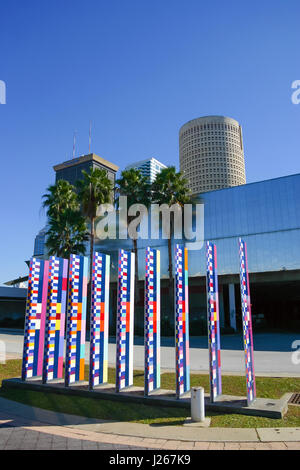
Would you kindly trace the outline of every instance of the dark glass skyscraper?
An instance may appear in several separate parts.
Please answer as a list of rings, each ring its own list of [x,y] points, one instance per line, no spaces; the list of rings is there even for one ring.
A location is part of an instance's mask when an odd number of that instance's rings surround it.
[[[74,185],[77,180],[82,178],[82,170],[89,172],[91,167],[92,169],[98,168],[106,170],[108,178],[109,178],[115,187],[115,177],[119,167],[112,163],[93,153],[91,153],[64,162],[53,167],[56,173],[56,181],[63,179],[69,182]]]

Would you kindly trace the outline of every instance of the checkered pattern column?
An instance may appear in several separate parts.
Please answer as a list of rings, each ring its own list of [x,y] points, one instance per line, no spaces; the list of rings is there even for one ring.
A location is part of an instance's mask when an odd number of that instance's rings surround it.
[[[189,350],[189,310],[188,287],[188,249],[176,244],[175,251],[175,332],[176,354],[176,392],[177,398],[190,390],[190,373]]]
[[[134,285],[135,263],[135,257],[134,253],[119,250],[118,293],[117,320],[116,349],[116,392],[133,385],[133,349],[134,327]]]
[[[207,309],[208,331],[209,355],[210,387],[210,397],[212,402],[214,402],[218,396],[222,394],[221,371],[220,344],[220,333],[219,310],[218,280],[217,273],[217,252],[216,245],[215,245],[207,241],[206,246],[207,276]]]
[[[89,385],[90,389],[102,384],[107,383],[108,377],[108,340],[109,318],[109,287],[110,265],[110,256],[96,252],[95,251],[93,259],[92,285],[91,296],[90,338],[90,366]]]
[[[146,250],[145,290],[145,336],[144,340],[145,344],[145,387],[144,391],[145,395],[148,395],[155,390],[160,388],[160,251],[152,249],[149,246]]]
[[[30,263],[28,285],[25,320],[23,357],[22,368],[22,381],[33,377],[42,375],[43,367],[43,357],[45,333],[45,327],[47,303],[48,281],[48,276],[49,262],[35,258],[31,258]]]
[[[67,334],[66,338],[67,342],[66,349],[65,374],[65,385],[68,386],[76,382],[84,380],[85,347],[86,327],[86,313],[87,291],[87,282],[88,258],[72,254],[70,257],[69,268],[67,323]]]
[[[250,292],[247,257],[247,247],[245,242],[239,237],[240,274],[241,302],[242,308],[243,330],[243,334],[245,358],[246,373],[247,393],[247,398],[248,406],[256,399],[256,387],[253,357],[253,341],[252,328],[251,307]]]
[[[64,343],[65,331],[66,300],[67,296],[68,266],[68,260],[55,257],[51,257],[49,261],[49,272],[48,299],[46,323],[45,348],[44,353],[43,376],[43,383],[56,379],[61,379],[63,375]]]

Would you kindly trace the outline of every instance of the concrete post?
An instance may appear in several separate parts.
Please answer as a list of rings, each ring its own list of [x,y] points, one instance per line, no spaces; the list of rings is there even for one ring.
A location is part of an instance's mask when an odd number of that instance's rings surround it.
[[[203,422],[205,419],[205,414],[204,393],[204,388],[202,387],[194,387],[191,391],[191,417],[192,421],[199,422]]]

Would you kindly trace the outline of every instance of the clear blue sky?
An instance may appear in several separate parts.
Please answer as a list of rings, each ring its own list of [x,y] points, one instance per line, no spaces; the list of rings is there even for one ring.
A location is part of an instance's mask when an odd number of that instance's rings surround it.
[[[178,129],[188,120],[207,114],[221,114],[235,118],[243,125],[247,181],[251,182],[299,172],[300,106],[291,103],[291,83],[299,78],[300,10],[299,0],[256,1],[246,2],[233,0],[208,2],[197,0],[50,0],[8,0],[0,4],[0,78],[7,84],[7,105],[0,105],[1,207],[0,255],[0,284],[13,277],[28,273],[24,261],[32,255],[34,237],[46,220],[41,210],[41,197],[47,186],[54,181],[53,165],[72,157],[73,131],[78,131],[76,155],[87,153],[89,121],[93,122],[92,151],[123,167],[127,164],[153,155],[166,164],[178,164]]]

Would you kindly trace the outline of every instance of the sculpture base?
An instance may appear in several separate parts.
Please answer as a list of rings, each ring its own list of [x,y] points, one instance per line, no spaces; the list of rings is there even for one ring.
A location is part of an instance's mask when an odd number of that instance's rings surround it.
[[[35,379],[23,381],[19,378],[8,379],[2,381],[2,389],[23,389],[46,392],[68,395],[73,395],[117,401],[146,404],[154,406],[173,407],[180,407],[190,409],[190,395],[183,398],[177,399],[174,391],[160,389],[154,394],[148,396],[144,396],[144,387],[132,386],[126,390],[116,393],[114,384],[107,384],[93,390],[89,390],[88,382],[82,382],[66,387],[64,385],[64,381],[52,383],[43,384],[41,379]],[[279,399],[270,399],[258,398],[248,407],[246,398],[226,395],[220,395],[214,403],[211,403],[208,395],[205,396],[205,411],[214,411],[224,413],[230,413],[264,417],[277,419],[281,419],[287,411],[290,394],[286,394]]]

